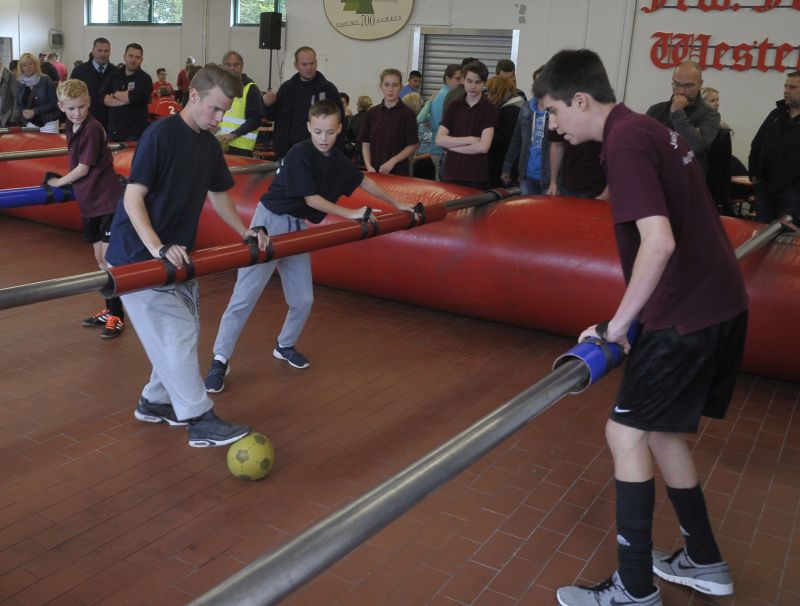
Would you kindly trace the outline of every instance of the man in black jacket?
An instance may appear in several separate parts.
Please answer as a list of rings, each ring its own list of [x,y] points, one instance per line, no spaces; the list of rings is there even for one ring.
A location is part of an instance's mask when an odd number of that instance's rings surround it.
[[[800,70],[788,74],[784,86],[784,99],[776,102],[776,108],[770,113],[762,124],[752,142],[749,160],[749,172],[755,186],[757,220],[766,222],[784,214],[789,214],[796,220],[800,219]]]
[[[152,91],[152,77],[142,70],[143,52],[142,46],[137,43],[129,43],[123,56],[124,64],[121,68],[112,71],[103,88],[103,101],[109,109],[109,117],[107,129],[110,138],[115,141],[137,141],[148,124],[148,105]]]
[[[718,133],[721,119],[719,113],[704,103],[700,95],[700,90],[703,84],[701,67],[693,61],[687,61],[678,65],[673,72],[671,85],[673,93],[669,101],[661,102],[650,107],[646,113],[682,136],[689,144],[704,171],[708,170],[706,154]]]
[[[307,126],[309,108],[318,101],[327,99],[335,103],[340,113],[340,119],[344,118],[344,110],[338,89],[317,70],[317,61],[316,52],[311,47],[303,46],[296,50],[294,65],[298,72],[281,86],[276,94],[270,90],[263,94],[264,114],[267,119],[275,122],[273,136],[273,148],[278,159],[283,158],[293,145],[310,137]],[[345,137],[338,137],[335,145],[343,152]]]
[[[106,128],[108,121],[108,109],[103,101],[102,91],[105,80],[113,68],[109,62],[111,48],[108,39],[100,37],[95,40],[88,60],[75,67],[72,72],[71,78],[78,79],[86,83],[90,96],[90,114],[94,117]]]

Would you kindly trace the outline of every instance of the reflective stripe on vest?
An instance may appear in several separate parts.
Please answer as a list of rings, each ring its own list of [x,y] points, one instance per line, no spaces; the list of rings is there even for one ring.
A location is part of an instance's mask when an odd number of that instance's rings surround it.
[[[233,100],[231,108],[224,115],[222,120],[219,124],[221,134],[227,134],[233,132],[242,125],[245,121],[246,98],[250,87],[255,84],[252,82],[247,84],[244,88],[242,97],[238,97]],[[247,150],[253,150],[255,146],[257,137],[257,129],[240,136],[228,142],[229,146]]]

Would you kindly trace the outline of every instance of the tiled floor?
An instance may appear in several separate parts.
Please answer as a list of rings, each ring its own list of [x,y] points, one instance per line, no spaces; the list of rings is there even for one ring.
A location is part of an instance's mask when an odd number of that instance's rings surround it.
[[[0,319],[0,603],[12,605],[59,604],[185,604],[263,553],[409,464],[549,372],[552,360],[571,345],[568,339],[321,288],[300,345],[313,366],[301,372],[273,359],[270,353],[284,310],[278,282],[269,286],[236,353],[226,391],[215,398],[221,415],[249,423],[271,437],[277,449],[277,466],[266,480],[249,484],[229,476],[222,449],[189,449],[183,429],[144,425],[132,419],[133,406],[149,370],[133,330],[108,343],[76,321],[98,309],[98,296],[83,295],[1,312]],[[619,377],[618,372],[582,395],[563,400],[285,602],[296,605],[552,605],[559,584],[599,581],[610,573],[614,563],[613,498],[610,461],[601,429]],[[678,587],[663,587],[665,604],[800,605],[800,385],[742,374],[729,418],[704,425],[694,445],[719,541],[735,572],[736,599],[706,599]],[[0,216],[0,286],[93,270],[90,253],[77,235]],[[229,274],[202,279],[204,365],[233,280]],[[655,535],[657,547],[670,548],[676,544],[677,528],[660,484]]]

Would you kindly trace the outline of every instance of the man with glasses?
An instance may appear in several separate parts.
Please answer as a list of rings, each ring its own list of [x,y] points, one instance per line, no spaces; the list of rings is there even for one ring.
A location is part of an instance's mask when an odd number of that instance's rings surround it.
[[[709,171],[706,155],[710,146],[718,134],[721,120],[719,113],[704,103],[700,95],[700,90],[703,84],[701,67],[694,61],[685,61],[676,67],[672,75],[672,95],[670,100],[652,105],[645,113],[679,134],[688,142],[704,171]]]

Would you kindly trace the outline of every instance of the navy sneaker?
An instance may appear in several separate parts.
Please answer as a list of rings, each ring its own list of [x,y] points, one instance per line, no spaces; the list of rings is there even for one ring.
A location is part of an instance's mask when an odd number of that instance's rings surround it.
[[[733,583],[729,566],[724,561],[717,563],[705,565],[695,564],[683,548],[672,554],[665,552],[653,551],[653,571],[659,577],[670,582],[686,586],[705,594],[717,596],[727,596],[733,593]]]
[[[206,391],[212,393],[219,393],[224,389],[225,385],[224,379],[230,372],[230,368],[229,363],[224,363],[216,359],[213,359],[211,365],[204,382]]]
[[[172,426],[186,426],[189,421],[177,420],[173,406],[171,404],[151,402],[144,397],[140,397],[134,413],[136,419],[143,422],[154,423],[166,423]]]
[[[193,447],[211,447],[227,445],[236,441],[250,433],[250,426],[236,425],[224,421],[218,418],[212,408],[202,415],[189,420],[188,425],[189,445]]]
[[[277,359],[287,361],[292,366],[299,369],[304,369],[310,366],[308,359],[299,352],[292,346],[288,347],[282,347],[277,343],[272,355]]]

